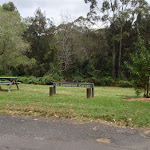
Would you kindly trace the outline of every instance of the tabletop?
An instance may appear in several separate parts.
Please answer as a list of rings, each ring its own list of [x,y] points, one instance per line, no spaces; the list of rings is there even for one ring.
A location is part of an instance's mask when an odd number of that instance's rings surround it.
[[[11,79],[15,80],[19,77],[0,77],[0,79]]]

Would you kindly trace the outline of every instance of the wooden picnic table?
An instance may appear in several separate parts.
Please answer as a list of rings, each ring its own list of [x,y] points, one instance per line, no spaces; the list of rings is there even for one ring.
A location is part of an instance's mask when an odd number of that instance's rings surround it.
[[[12,84],[13,86],[15,84],[16,85],[18,90],[19,90],[18,84],[21,82],[17,82],[18,77],[0,77],[0,85],[6,85],[10,85],[8,91],[11,91]],[[1,90],[1,86],[0,87]]]

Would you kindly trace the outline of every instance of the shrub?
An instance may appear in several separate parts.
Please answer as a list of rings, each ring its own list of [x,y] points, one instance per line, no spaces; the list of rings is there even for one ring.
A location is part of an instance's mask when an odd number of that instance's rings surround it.
[[[83,82],[85,80],[80,76],[73,76],[73,82]]]
[[[63,79],[63,77],[57,73],[56,72],[53,76],[54,81],[57,82],[64,80]]]
[[[118,82],[118,86],[121,87],[132,87],[133,86],[131,82],[127,81],[119,80]]]
[[[36,78],[37,77],[32,76],[28,77],[20,77],[16,80],[19,81],[25,84],[38,84],[49,85],[53,83],[53,77],[49,76]]]
[[[83,82],[88,83],[93,83],[92,79],[91,78],[87,78],[83,80],[85,81]]]
[[[37,84],[39,82],[39,78],[33,77],[35,76],[30,76],[28,80],[28,84]]]
[[[19,77],[17,80],[17,81],[27,84],[28,82],[28,77]]]
[[[43,85],[49,85],[53,83],[53,77],[49,76],[44,77],[40,78],[40,80]]]
[[[99,80],[99,85],[102,86],[109,86],[113,84],[114,80],[113,81],[112,77],[105,77],[100,79]]]

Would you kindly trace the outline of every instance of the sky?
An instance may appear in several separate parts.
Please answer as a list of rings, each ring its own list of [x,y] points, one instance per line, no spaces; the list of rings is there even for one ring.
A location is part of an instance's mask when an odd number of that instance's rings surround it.
[[[58,25],[59,24],[60,24],[62,20],[61,18],[62,14],[64,17],[65,15],[70,17],[68,18],[72,20],[71,21],[78,18],[78,17],[82,16],[86,17],[88,12],[89,12],[89,4],[85,4],[84,0],[0,0],[0,5],[4,4],[5,3],[9,3],[7,2],[11,1],[14,3],[22,17],[24,18],[32,16],[34,16],[34,14],[37,8],[40,8],[42,11],[43,12],[45,11],[46,16],[51,19],[53,18],[54,23]],[[150,0],[148,0],[147,1],[150,5]]]
[[[44,13],[44,10],[47,17],[48,18],[53,18],[56,24],[60,24],[61,22],[61,17],[62,13],[64,15],[70,16],[68,17],[73,20],[81,16],[82,16],[86,17],[89,10],[89,4],[85,4],[84,0],[0,0],[0,5],[4,4],[2,3],[7,3],[10,1],[12,1],[14,3],[22,17],[24,18],[30,16],[34,16],[34,14],[37,8],[40,8]]]

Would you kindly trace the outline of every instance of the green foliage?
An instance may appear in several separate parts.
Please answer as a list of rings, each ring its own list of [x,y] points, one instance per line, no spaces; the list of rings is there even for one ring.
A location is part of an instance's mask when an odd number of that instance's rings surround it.
[[[105,78],[100,78],[99,81],[99,85],[102,86],[108,86],[112,85],[113,81],[112,77],[103,77]]]
[[[4,10],[9,11],[17,11],[17,9],[14,4],[13,2],[9,2],[4,4],[3,3],[2,7]]]
[[[53,83],[54,82],[54,78],[50,76],[40,77],[37,78],[33,76],[29,76],[31,77],[20,77],[16,80],[26,84],[36,84],[49,85]]]
[[[149,85],[150,69],[150,54],[149,52],[144,45],[144,41],[141,38],[139,33],[138,37],[137,48],[137,52],[134,56],[134,54],[131,55],[132,63],[133,64],[130,64],[126,62],[125,63],[128,68],[129,68],[133,75],[134,79],[134,85],[136,89],[141,89],[141,88],[143,89],[145,94],[144,95],[145,97],[149,97]]]
[[[31,76],[28,78],[28,82],[26,83],[31,84],[31,83],[34,84],[38,84],[39,82],[39,78],[33,77],[35,76]]]
[[[54,83],[52,82],[74,82],[79,83],[77,82],[90,83],[94,83],[94,85],[103,86],[112,86],[116,87],[114,86],[125,87],[133,87],[133,83],[125,80],[121,80],[115,81],[111,78],[113,77],[106,77],[96,78],[98,77],[85,78],[85,79],[81,76],[77,76],[69,77],[64,80],[62,77],[57,74],[56,74],[52,76],[36,77],[32,76],[26,77],[19,77],[17,81],[27,84],[35,84],[46,85],[50,85]],[[139,94],[144,91],[138,89]]]
[[[18,77],[17,81],[27,84],[28,82],[28,77]]]
[[[118,82],[118,86],[121,87],[133,87],[133,84],[131,82],[122,80],[119,80]]]
[[[52,84],[54,80],[53,81],[53,77],[47,76],[40,78],[40,82],[41,80],[42,85],[48,85]]]
[[[35,13],[36,16],[24,19],[20,16],[16,8],[12,2],[4,4],[0,7],[0,75],[19,76],[33,76],[37,78],[30,77],[26,83],[43,84],[50,84],[52,79],[42,79],[37,77],[48,76],[53,77],[53,81],[63,81],[64,78],[69,82],[88,82],[96,84],[94,85],[113,86],[133,86],[128,81],[132,76],[130,72],[122,62],[126,61],[131,62],[132,57],[130,57],[130,53],[135,54],[136,50],[134,44],[137,40],[137,24],[140,31],[142,39],[144,39],[145,48],[150,52],[150,35],[148,31],[150,30],[150,16],[149,5],[144,1],[134,1],[134,5],[130,5],[131,0],[125,2],[121,1],[112,1],[112,6],[110,1],[106,0],[99,5],[98,0],[84,0],[91,4],[91,13],[97,20],[101,16],[104,22],[110,21],[107,27],[95,29],[91,28],[94,23],[88,18],[80,17],[74,21],[68,20],[68,16],[64,16],[62,22],[59,26],[55,26],[51,20],[47,18],[45,14],[38,8]],[[136,78],[136,83],[134,82],[135,86],[139,88],[141,87],[146,88],[144,85],[140,85],[140,80],[137,86],[138,79]],[[114,81],[117,75],[121,74],[121,81]],[[96,8],[99,7],[103,14],[99,15]],[[116,5],[122,5],[122,9]],[[139,57],[139,52],[137,54]]]
[[[16,67],[21,64],[26,65],[31,61],[25,56],[25,52],[28,48],[29,46],[23,39],[22,35],[24,31],[24,26],[22,22],[21,23],[21,18],[17,12],[11,11],[6,11],[1,8],[0,9],[0,65],[2,68],[3,74],[5,74],[5,75],[9,72],[9,68],[14,67]]]
[[[83,82],[85,80],[80,76],[73,76],[73,82]]]
[[[85,82],[94,83],[95,85],[102,86],[113,86],[114,81],[112,77],[90,77],[92,78],[87,78],[83,81]]]
[[[38,8],[35,13],[35,16],[28,19],[26,25],[27,23],[28,28],[27,29],[25,33],[24,31],[24,36],[26,39],[30,44],[30,49],[26,54],[28,58],[37,60],[36,61],[36,64],[35,64],[31,66],[26,69],[28,74],[28,75],[41,76],[45,75],[52,67],[53,70],[52,66],[57,66],[58,64],[58,50],[54,42],[54,34],[55,28],[51,20],[45,17],[47,16],[42,12],[40,8]]]

